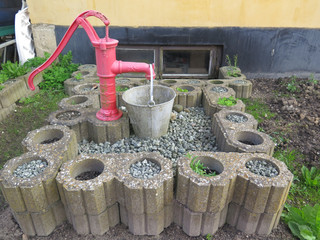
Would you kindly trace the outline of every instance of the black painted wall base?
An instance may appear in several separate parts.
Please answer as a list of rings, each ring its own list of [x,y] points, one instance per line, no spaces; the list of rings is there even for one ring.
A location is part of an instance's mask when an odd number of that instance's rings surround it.
[[[167,46],[198,46],[219,45],[223,45],[223,59],[227,53],[230,56],[237,54],[240,67],[245,75],[247,72],[251,76],[270,76],[270,77],[299,72],[310,73],[320,73],[320,29],[284,28],[239,28],[235,27],[215,28],[173,28],[153,27],[149,28],[145,27],[134,28],[122,27],[111,27],[109,37],[119,40],[119,45],[144,45]],[[95,55],[94,50],[84,30],[79,28],[76,31],[66,47],[64,51],[72,50],[75,62],[82,63],[95,63]],[[56,26],[56,34],[57,44],[59,43],[66,31],[68,27],[60,26]],[[96,27],[95,29],[100,37],[104,36],[105,27]]]

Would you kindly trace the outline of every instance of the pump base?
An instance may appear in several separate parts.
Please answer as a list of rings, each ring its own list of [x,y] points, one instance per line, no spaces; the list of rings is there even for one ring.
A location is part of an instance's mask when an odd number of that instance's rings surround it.
[[[100,109],[96,114],[97,119],[101,120],[102,121],[112,121],[120,119],[122,115],[122,111],[118,110],[119,109],[108,110]]]

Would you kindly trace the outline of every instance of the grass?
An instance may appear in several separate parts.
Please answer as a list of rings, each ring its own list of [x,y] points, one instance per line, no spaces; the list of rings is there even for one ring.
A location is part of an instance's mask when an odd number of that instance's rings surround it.
[[[260,123],[266,120],[272,119],[276,117],[276,113],[270,111],[270,109],[268,105],[264,103],[259,99],[249,99],[241,98],[242,102],[243,101],[246,106],[246,112],[250,114]]]

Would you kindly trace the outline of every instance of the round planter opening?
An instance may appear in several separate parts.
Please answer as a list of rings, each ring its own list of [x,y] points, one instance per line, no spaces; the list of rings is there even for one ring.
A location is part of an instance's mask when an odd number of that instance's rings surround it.
[[[96,90],[100,87],[98,86],[100,85],[91,83],[89,84],[85,84],[87,85],[80,86],[78,90],[80,91],[78,92],[88,92]]]
[[[246,81],[242,80],[236,80],[231,83],[238,84],[246,84]]]
[[[279,169],[275,164],[270,161],[266,159],[260,158],[253,158],[255,159],[250,159],[250,160],[246,162],[246,168],[251,172],[258,175],[266,177],[275,177],[279,175]]]
[[[242,132],[238,132],[235,137],[237,141],[238,141],[244,144],[249,145],[259,145],[263,143],[264,141],[262,137],[256,133],[247,131],[240,131]]]
[[[68,99],[67,104],[74,105],[82,104],[83,103],[87,101],[89,99],[85,96],[76,96],[74,97],[70,97],[72,98]]]
[[[219,86],[215,87],[212,87],[211,90],[213,92],[219,93],[223,93],[228,92],[228,89],[224,87],[220,87]]]
[[[163,80],[164,83],[169,84],[175,84],[178,82],[175,80]]]
[[[213,81],[209,81],[209,83],[217,85],[223,84],[225,82],[218,80],[211,80]]]
[[[13,175],[16,177],[21,178],[31,178],[36,176],[40,174],[45,170],[48,165],[47,161],[45,159],[41,158],[36,158],[30,159],[26,162],[20,165],[13,171]]]
[[[182,92],[184,91],[179,91],[178,88],[184,90],[186,89],[188,93],[189,92],[193,91],[196,89],[194,87],[190,86],[181,86],[176,88],[178,92]]]
[[[70,170],[71,177],[75,178],[76,180],[83,181],[89,180],[93,179],[97,177],[103,172],[104,168],[104,164],[100,160],[94,159],[87,159],[83,161],[82,161],[77,164],[76,163],[71,171]]]
[[[128,85],[117,85],[116,88],[116,92],[124,92],[130,88]]]
[[[41,131],[37,133],[34,137],[33,141],[37,144],[49,144],[54,143],[58,141],[63,138],[64,134],[61,130],[57,129],[46,129],[48,130]]]
[[[116,79],[116,83],[123,84],[127,84],[131,81],[128,79]]]
[[[236,123],[243,123],[248,121],[248,118],[245,116],[241,114],[237,113],[232,113],[227,115],[226,114],[226,119],[231,122]]]
[[[201,81],[199,80],[187,80],[186,83],[189,84],[201,84]]]
[[[73,111],[72,110],[63,112],[57,114],[56,117],[59,120],[63,120],[63,121],[76,119],[77,118],[81,115],[81,113],[77,111]]]
[[[214,176],[218,175],[222,173],[224,169],[223,164],[219,161],[211,157],[205,156],[199,156],[194,160],[194,164],[197,165],[198,161],[201,161],[198,163],[202,164],[203,168],[202,169],[204,170],[205,174],[201,174],[202,176],[206,176],[206,175],[210,176],[210,174],[214,174]]]
[[[141,159],[132,164],[131,165],[129,169],[130,173],[134,178],[145,179],[150,179],[159,174],[161,170],[161,167],[156,160],[149,158],[143,158],[145,159]]]

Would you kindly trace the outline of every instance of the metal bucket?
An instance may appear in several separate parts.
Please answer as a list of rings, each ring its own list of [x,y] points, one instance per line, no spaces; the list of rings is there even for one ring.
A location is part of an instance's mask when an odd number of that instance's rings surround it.
[[[128,90],[123,93],[122,98],[128,111],[128,114],[135,133],[138,137],[145,138],[157,138],[167,133],[173,105],[176,94],[173,89],[165,86],[153,86],[153,98],[156,105],[148,105],[148,101],[150,100],[150,86],[145,85],[132,88]]]

